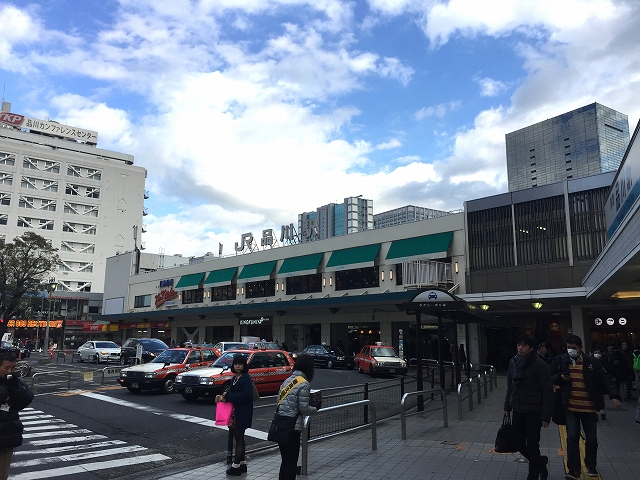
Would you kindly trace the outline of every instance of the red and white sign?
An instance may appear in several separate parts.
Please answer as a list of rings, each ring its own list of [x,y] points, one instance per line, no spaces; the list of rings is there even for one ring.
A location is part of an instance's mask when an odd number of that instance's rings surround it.
[[[97,144],[98,132],[71,126],[65,125],[55,121],[46,121],[32,118],[21,115],[8,112],[0,112],[0,123],[8,124],[18,128],[29,129],[30,131],[39,132],[56,137],[69,138],[93,145]]]
[[[156,308],[158,308],[168,301],[178,296],[178,292],[172,287],[168,290],[163,290],[158,293],[155,297],[155,304]]]
[[[2,112],[0,115],[0,123],[11,124],[9,125],[17,126],[21,125],[25,117],[24,116],[7,112]]]

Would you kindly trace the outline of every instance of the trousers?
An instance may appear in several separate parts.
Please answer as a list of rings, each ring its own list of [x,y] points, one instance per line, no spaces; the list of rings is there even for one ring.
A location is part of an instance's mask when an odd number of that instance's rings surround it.
[[[520,452],[528,461],[529,469],[528,480],[537,480],[540,474],[541,462],[539,443],[540,442],[541,420],[541,412],[530,412],[520,413],[512,411],[512,423],[519,436],[518,443]]]

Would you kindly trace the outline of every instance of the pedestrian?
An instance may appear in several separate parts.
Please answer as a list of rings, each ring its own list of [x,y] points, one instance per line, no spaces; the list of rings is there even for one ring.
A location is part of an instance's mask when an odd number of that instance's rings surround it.
[[[541,343],[537,346],[537,354],[539,358],[540,358],[549,366],[551,365],[552,359],[551,354],[548,352],[547,347],[545,342]]]
[[[608,369],[607,371],[612,378],[624,401],[631,400],[631,379],[633,375],[632,369],[630,367],[627,359],[622,352],[620,343],[612,344],[612,350],[608,357]]]
[[[459,353],[459,355],[458,359],[460,364],[464,366],[467,362],[467,358],[465,350],[465,345],[460,343],[458,355]]]
[[[522,334],[516,339],[517,345],[517,355],[510,360],[507,377],[507,391],[504,404],[504,416],[509,416],[513,410],[512,424],[519,437],[517,448],[528,461],[528,473],[527,480],[546,480],[548,476],[548,456],[541,456],[539,447],[541,427],[547,428],[550,422],[553,408],[553,389],[549,367],[537,354],[536,349],[537,342],[533,337],[527,334]]]
[[[638,385],[638,381],[640,377],[640,345],[636,345],[634,350],[633,353],[633,368],[635,376],[635,381],[636,385],[635,388],[640,391],[640,386]],[[640,397],[639,400],[640,402]]]
[[[566,341],[567,353],[555,358],[551,366],[552,382],[560,387],[563,408],[566,410],[567,456],[567,473],[564,479],[571,480],[579,480],[581,476],[579,442],[581,434],[581,425],[584,432],[585,444],[585,454],[584,463],[587,468],[589,476],[595,477],[599,475],[597,467],[597,412],[604,409],[604,402],[603,395],[607,393],[617,409],[621,407],[621,397],[613,381],[598,359],[585,354],[582,350],[582,339],[576,335],[570,335]]]
[[[17,358],[10,352],[3,349],[0,353],[0,409],[3,413],[0,417],[0,480],[7,480],[9,473],[9,469],[14,449],[22,444],[23,426],[19,418],[19,411],[25,408],[32,402],[34,395],[26,384],[14,373]]]
[[[232,369],[235,374],[231,384],[223,394],[217,395],[215,399],[216,403],[225,401],[232,402],[234,409],[229,424],[229,430],[235,441],[235,460],[226,472],[227,475],[234,476],[239,476],[243,473],[247,473],[247,466],[245,456],[246,445],[245,444],[244,434],[246,429],[252,427],[253,407],[253,387],[252,380],[249,374],[249,367],[245,356],[239,353],[234,355],[232,365]]]
[[[298,417],[290,443],[278,443],[281,456],[281,463],[278,480],[295,480],[300,446],[301,434],[303,427],[303,417],[315,414],[318,408],[309,405],[310,397],[310,384],[314,376],[314,360],[310,355],[301,354],[296,359],[291,376],[281,385],[279,393],[277,412],[281,415],[289,417]],[[285,388],[294,381],[298,383],[293,389]]]

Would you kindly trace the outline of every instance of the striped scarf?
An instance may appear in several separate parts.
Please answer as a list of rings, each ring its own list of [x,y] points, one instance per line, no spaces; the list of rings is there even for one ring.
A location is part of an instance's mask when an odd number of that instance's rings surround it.
[[[568,406],[568,410],[577,413],[597,413],[594,403],[590,399],[588,391],[584,380],[583,367],[584,364],[582,354],[577,360],[571,359],[569,366],[569,372],[571,379],[571,386]]]

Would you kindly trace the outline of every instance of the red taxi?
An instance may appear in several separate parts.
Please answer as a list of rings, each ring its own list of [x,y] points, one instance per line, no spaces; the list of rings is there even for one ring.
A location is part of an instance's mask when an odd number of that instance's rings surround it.
[[[406,361],[400,358],[393,347],[385,345],[378,341],[375,345],[365,345],[360,352],[355,357],[355,364],[361,374],[367,372],[372,376],[376,374],[396,374],[407,375],[408,369]]]
[[[233,356],[239,353],[247,358],[250,374],[260,394],[267,393],[277,393],[281,385],[291,374],[294,361],[286,351],[272,349],[262,350],[243,349],[223,353],[221,357],[209,367],[183,373],[177,376],[175,382],[175,390],[182,395],[186,401],[195,401],[200,397],[213,398],[224,390],[231,381],[234,374],[231,370],[232,366]]]
[[[165,393],[172,393],[174,389],[174,381],[178,374],[197,368],[209,366],[214,363],[217,358],[213,348],[173,348],[165,350],[149,363],[128,367],[121,370],[120,374],[119,383],[131,392],[136,393],[142,390],[159,389]]]

